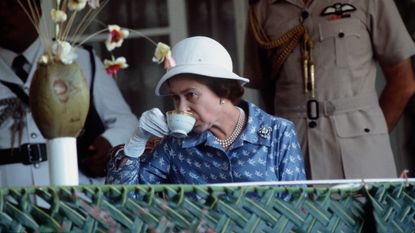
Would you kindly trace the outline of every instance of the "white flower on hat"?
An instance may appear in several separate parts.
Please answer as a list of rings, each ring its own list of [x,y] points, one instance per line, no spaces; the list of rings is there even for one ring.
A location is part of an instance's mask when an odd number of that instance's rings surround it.
[[[152,61],[157,63],[159,64],[163,62],[164,60],[164,68],[167,69],[168,69],[175,66],[176,64],[171,54],[171,50],[169,46],[161,42],[160,41],[157,45]]]
[[[157,45],[156,49],[154,53],[154,55],[152,59],[153,62],[157,62],[159,64],[163,62],[166,56],[171,56],[171,51],[169,46],[161,42],[160,41]]]

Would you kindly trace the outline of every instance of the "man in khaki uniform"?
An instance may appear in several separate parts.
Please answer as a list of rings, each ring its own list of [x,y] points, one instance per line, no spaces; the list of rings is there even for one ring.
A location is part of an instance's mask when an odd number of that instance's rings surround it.
[[[270,91],[273,95],[264,101],[272,103],[268,106],[277,115],[287,118],[295,123],[307,166],[308,177],[314,179],[369,178],[379,178],[396,177],[397,173],[390,144],[388,132],[393,129],[409,99],[415,91],[415,84],[410,59],[415,52],[415,46],[408,33],[392,0],[307,0],[259,0],[251,2],[250,6],[246,47],[245,76],[250,79],[249,87]],[[378,62],[386,79],[386,85],[379,99],[374,89]]]

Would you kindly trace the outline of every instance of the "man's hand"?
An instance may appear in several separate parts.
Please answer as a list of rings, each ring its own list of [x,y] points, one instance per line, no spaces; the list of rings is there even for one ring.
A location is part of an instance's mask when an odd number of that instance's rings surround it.
[[[399,120],[405,107],[415,91],[415,81],[413,72],[412,67],[411,60],[408,58],[397,64],[388,66],[382,66],[386,81],[386,85],[380,97],[380,105],[384,113],[388,128],[390,133],[392,131]]]
[[[109,152],[112,147],[108,140],[103,137],[99,136],[95,140],[88,148],[88,151],[91,156],[87,157],[80,162],[86,175],[93,177],[102,177],[106,176],[106,169],[107,163],[109,159]]]

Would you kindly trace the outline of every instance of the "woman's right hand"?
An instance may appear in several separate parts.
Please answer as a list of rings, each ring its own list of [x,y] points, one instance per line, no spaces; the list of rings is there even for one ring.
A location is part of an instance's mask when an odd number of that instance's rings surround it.
[[[138,126],[134,134],[124,148],[124,154],[130,157],[136,157],[134,158],[140,157],[143,153],[145,149],[146,144],[149,139],[154,136],[161,138],[168,134],[169,130],[166,121],[165,115],[157,107],[152,109],[144,112],[141,116],[139,120]]]

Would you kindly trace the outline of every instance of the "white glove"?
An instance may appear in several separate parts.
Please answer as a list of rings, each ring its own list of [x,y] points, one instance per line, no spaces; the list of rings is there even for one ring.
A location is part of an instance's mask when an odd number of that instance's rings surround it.
[[[138,126],[133,136],[125,146],[124,149],[124,154],[127,156],[136,158],[140,157],[143,153],[147,142],[152,136],[163,137],[168,134],[169,130],[166,121],[165,115],[157,108],[152,109],[144,112],[141,116],[139,120]]]

